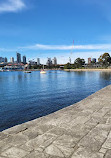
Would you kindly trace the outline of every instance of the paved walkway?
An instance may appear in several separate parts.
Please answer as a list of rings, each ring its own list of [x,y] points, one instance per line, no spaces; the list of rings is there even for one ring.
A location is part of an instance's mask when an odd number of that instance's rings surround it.
[[[13,127],[0,133],[0,158],[111,158],[111,86],[108,86],[76,104],[44,117],[28,122],[24,124]]]

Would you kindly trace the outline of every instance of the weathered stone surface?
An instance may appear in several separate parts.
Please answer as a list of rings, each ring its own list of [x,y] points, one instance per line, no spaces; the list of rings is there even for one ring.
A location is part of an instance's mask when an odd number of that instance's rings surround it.
[[[34,139],[31,140],[26,143],[25,145],[29,147],[35,149],[33,150],[37,150],[38,147],[43,146],[41,147],[47,146],[53,142],[56,138],[56,135],[47,133],[43,135],[40,135]]]
[[[45,152],[50,155],[53,156],[65,157],[64,156],[62,152],[58,147],[54,145],[51,145],[45,149]]]
[[[14,135],[12,137],[12,135],[5,139],[1,141],[0,142],[0,147],[4,147],[6,145],[7,146],[11,145],[9,146],[16,146],[21,145],[28,141],[28,140],[27,136],[21,134],[18,134]]]
[[[75,140],[74,142],[75,138],[74,140],[73,137],[69,135],[63,135],[61,136],[54,141],[53,143],[57,145],[65,146],[66,147],[73,148],[75,145]]]
[[[111,158],[111,86],[108,86],[85,99],[75,104],[58,111],[49,115],[28,122],[21,125],[18,125],[9,129],[0,132],[0,158]]]
[[[11,148],[10,148],[2,153],[1,154],[1,155],[11,158],[21,158],[28,154],[29,153],[24,150],[14,147],[13,147]]]
[[[104,158],[111,158],[111,150],[108,150],[106,153]]]
[[[45,151],[46,153],[52,156],[54,156],[65,157],[65,158],[70,156],[73,152],[73,148],[69,148],[64,146],[53,144],[49,146],[45,149]]]
[[[8,135],[3,133],[0,133],[0,140],[2,140],[8,137]]]
[[[86,148],[80,147],[72,156],[71,158],[103,158],[104,155],[102,153],[92,152],[90,149]]]
[[[110,132],[107,138],[102,147],[104,148],[111,149],[111,132]]]
[[[102,148],[98,151],[101,153],[105,154],[107,150],[108,149]]]
[[[27,128],[26,124],[21,124],[23,125],[18,125],[8,129],[4,130],[3,133],[8,134],[16,134],[21,132],[27,129]]]
[[[28,155],[25,157],[23,158],[46,158],[50,157],[46,154],[42,152],[34,151],[32,152]]]
[[[106,139],[108,135],[110,128],[110,126],[101,124],[99,124],[93,129],[82,139],[81,140],[79,143],[80,146],[88,147],[89,148],[93,151],[97,151],[100,150],[102,145]]]

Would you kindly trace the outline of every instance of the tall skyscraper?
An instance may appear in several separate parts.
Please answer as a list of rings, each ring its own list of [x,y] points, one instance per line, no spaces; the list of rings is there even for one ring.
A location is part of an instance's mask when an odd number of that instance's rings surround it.
[[[12,63],[14,63],[14,58],[12,56],[10,59],[11,64]]]
[[[40,65],[40,58],[37,58],[37,65]]]
[[[7,64],[8,60],[5,56],[5,61]]]
[[[52,61],[53,66],[54,65],[57,65],[57,58],[55,56]]]
[[[1,57],[0,58],[0,63],[5,62],[5,58]]]
[[[26,56],[23,56],[23,64],[26,64]]]
[[[17,63],[21,63],[21,54],[19,53],[17,53]]]

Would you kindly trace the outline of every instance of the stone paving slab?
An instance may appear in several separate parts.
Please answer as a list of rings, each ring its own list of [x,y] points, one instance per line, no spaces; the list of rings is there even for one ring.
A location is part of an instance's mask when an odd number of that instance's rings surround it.
[[[15,126],[9,129],[0,132],[0,158],[111,158],[111,85],[110,85],[81,101],[75,104],[58,111],[49,115],[30,121],[20,125]]]

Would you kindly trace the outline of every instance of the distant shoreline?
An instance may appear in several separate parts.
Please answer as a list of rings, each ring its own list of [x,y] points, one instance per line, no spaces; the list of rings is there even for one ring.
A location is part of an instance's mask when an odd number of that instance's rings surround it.
[[[10,70],[8,71],[18,72],[31,71],[41,71],[41,69],[31,69],[23,70],[25,69],[21,70]],[[43,69],[46,71],[53,70],[58,71],[56,70],[61,70],[59,69]],[[8,70],[4,70],[4,72],[6,71]],[[2,72],[1,70],[0,72]]]
[[[98,71],[111,72],[111,69],[64,69],[64,71],[71,72],[82,71],[86,71],[84,72],[89,71]]]
[[[94,71],[100,71],[107,72],[111,72],[111,69],[45,69],[45,71],[49,71],[52,70],[59,71],[57,70],[61,71],[72,72],[82,72],[91,71],[89,72]],[[42,69],[29,69],[25,70],[9,70],[12,71],[19,71],[17,72],[23,71],[21,72],[26,71],[39,71]]]

